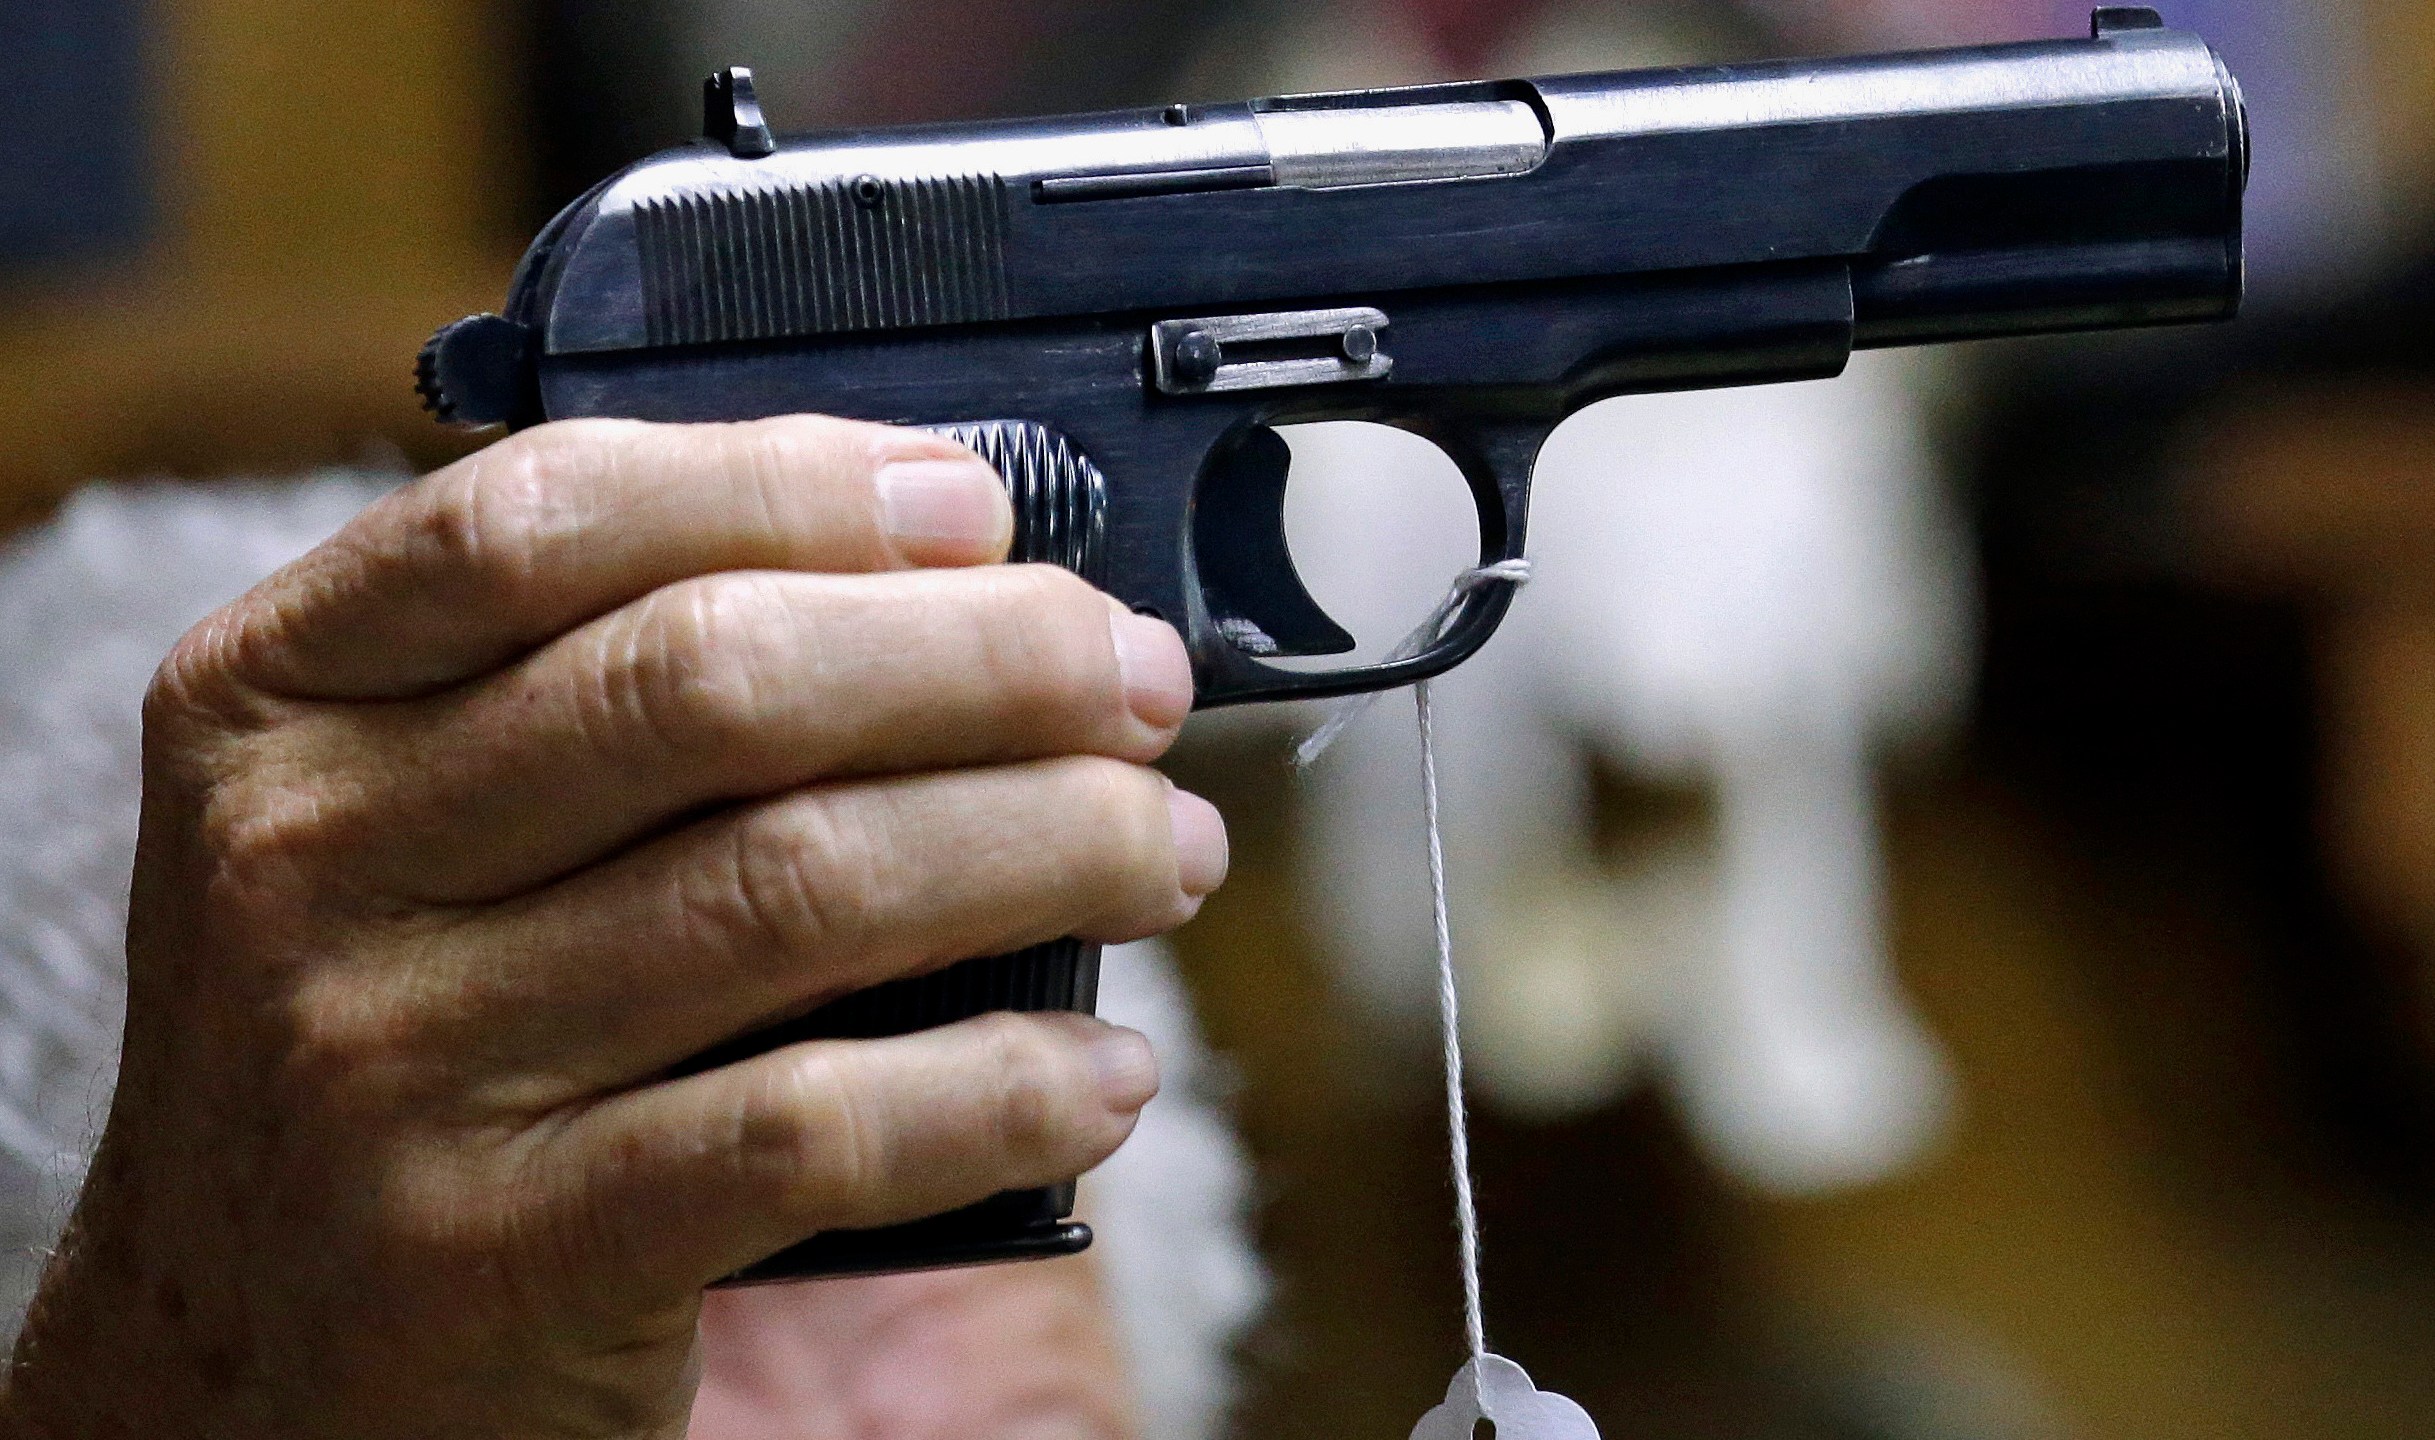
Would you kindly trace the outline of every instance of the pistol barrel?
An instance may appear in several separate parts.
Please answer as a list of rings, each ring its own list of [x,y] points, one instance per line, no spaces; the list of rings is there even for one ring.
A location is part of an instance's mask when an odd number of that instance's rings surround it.
[[[1819,171],[1789,192],[1806,198],[1863,191],[1882,198],[1866,240],[1844,253],[1852,273],[1856,345],[1882,346],[2012,334],[2230,319],[2242,291],[2241,202],[2248,171],[2247,118],[2236,79],[2203,41],[2159,27],[2152,11],[2101,10],[2092,38],[1890,56],[1719,67],[1539,82],[1562,133],[1576,143],[1623,147],[1672,143],[1708,149],[1721,174],[1765,166],[1759,151],[1808,157]]]

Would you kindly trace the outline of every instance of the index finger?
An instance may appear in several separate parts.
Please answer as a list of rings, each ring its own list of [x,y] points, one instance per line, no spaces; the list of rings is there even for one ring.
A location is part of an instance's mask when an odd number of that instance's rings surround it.
[[[521,433],[385,497],[325,544],[269,579],[217,619],[216,650],[237,680],[271,694],[300,699],[386,698],[430,692],[483,672],[665,585],[710,572],[749,569],[849,572],[991,563],[1006,556],[1013,512],[995,471],[964,447],[934,434],[816,416],[795,416],[733,424],[667,425],[611,420],[563,421]]]

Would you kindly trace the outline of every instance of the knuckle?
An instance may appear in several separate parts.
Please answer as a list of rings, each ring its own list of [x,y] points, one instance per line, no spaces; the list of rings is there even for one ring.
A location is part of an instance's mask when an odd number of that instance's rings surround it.
[[[772,616],[784,608],[784,598],[774,577],[728,574],[684,584],[649,597],[603,640],[606,652],[592,672],[598,687],[586,711],[619,733],[637,733],[654,748],[680,756],[722,753],[752,738],[768,721],[773,702],[769,680],[780,664]]]
[[[747,423],[730,430],[737,462],[745,477],[771,497],[783,495],[787,488],[808,482],[867,482],[869,466],[859,448],[848,443],[847,427],[832,418],[816,416],[786,416],[764,422]]]
[[[1030,1159],[1057,1148],[1068,1127],[1072,1073],[1064,1047],[1042,1026],[1011,1014],[996,1014],[979,1021],[981,1039],[987,1050],[998,1085],[993,1117],[996,1144],[1009,1159]]]
[[[202,805],[199,829],[205,850],[221,867],[251,871],[284,868],[310,855],[319,844],[323,828],[317,798],[309,792],[233,778],[217,784]]]
[[[1061,567],[1042,563],[1002,566],[995,572],[999,582],[1011,592],[1007,598],[1015,607],[1037,618],[1050,616],[1104,625],[1108,604],[1107,598],[1079,576]]]
[[[858,512],[869,518],[860,525],[849,525],[848,534],[864,548],[877,547],[877,498],[871,481],[879,458],[869,437],[871,427],[826,416],[793,415],[708,428],[718,437],[720,463],[731,483],[753,497],[768,525],[782,529],[809,513],[835,521]]]
[[[217,614],[186,633],[171,649],[153,674],[143,701],[146,728],[181,727],[183,722],[216,714],[233,686],[228,626]]]
[[[1115,675],[1108,628],[1109,607],[1106,597],[1075,575],[1051,565],[1010,567],[982,577],[993,593],[978,613],[980,662],[995,691],[1018,713],[1049,722],[1091,724],[1113,717],[1124,710],[1123,690]]]
[[[180,741],[201,733],[234,731],[259,727],[269,719],[269,699],[244,680],[265,645],[266,618],[256,614],[254,597],[248,597],[216,611],[182,635],[155,669],[143,698],[142,715],[147,735]]]
[[[364,984],[360,977],[343,972],[298,982],[285,995],[281,1073],[285,1093],[311,1097],[315,1107],[336,1116],[368,1116],[389,1125],[424,1088],[425,1025],[419,1012],[381,986]]]
[[[276,767],[258,764],[210,782],[193,805],[191,838],[204,865],[205,894],[215,912],[267,937],[309,917],[317,893],[328,899],[331,854],[343,844],[342,825],[334,819],[325,797],[308,783],[292,783],[280,777]]]
[[[511,604],[529,594],[539,579],[552,540],[568,526],[571,516],[565,472],[586,446],[600,443],[588,423],[574,423],[502,442],[462,467],[434,477],[411,518],[407,543],[464,584],[476,600]]]
[[[498,1248],[488,1214],[470,1200],[460,1179],[451,1172],[454,1167],[420,1166],[401,1160],[389,1166],[378,1188],[378,1224],[380,1232],[406,1248],[423,1253],[486,1255]]]
[[[577,1288],[586,1260],[597,1266],[605,1237],[569,1206],[547,1204],[532,1180],[488,1146],[451,1147],[408,1138],[397,1144],[369,1175],[370,1261],[381,1279],[381,1293],[399,1298],[417,1331],[440,1341],[487,1338],[504,1314],[527,1313],[545,1296],[558,1300]]]
[[[580,1294],[597,1287],[602,1274],[632,1274],[647,1247],[647,1225],[633,1211],[631,1196],[652,1184],[649,1147],[641,1137],[623,1133],[591,1150],[569,1142],[563,1128],[553,1133],[525,1132],[503,1147],[505,1163],[498,1181],[507,1248],[515,1255],[532,1258],[536,1280],[549,1289]]]
[[[737,1105],[730,1145],[740,1181],[757,1192],[785,1196],[791,1208],[808,1217],[826,1219],[864,1208],[885,1185],[890,1168],[884,1128],[873,1122],[870,1102],[852,1066],[843,1064],[834,1046],[811,1046],[746,1089]]]
[[[377,830],[380,817],[351,802],[346,787],[332,787],[317,773],[294,727],[214,738],[202,743],[156,730],[147,734],[144,765],[148,830],[159,838],[143,847],[137,875],[175,874],[182,898],[171,902],[187,924],[204,928],[194,937],[242,968],[273,969],[333,920],[387,905],[362,888],[351,867],[369,827]]]
[[[1066,809],[1085,823],[1079,832],[1088,848],[1081,862],[1090,870],[1094,890],[1127,901],[1155,895],[1162,903],[1171,897],[1175,884],[1166,781],[1149,767],[1092,756],[1061,762],[1071,794]]]
[[[843,808],[807,800],[736,823],[717,863],[707,869],[686,902],[693,928],[745,969],[783,975],[801,973],[801,958],[808,954],[852,952],[867,940],[883,887],[875,844],[866,827]]]

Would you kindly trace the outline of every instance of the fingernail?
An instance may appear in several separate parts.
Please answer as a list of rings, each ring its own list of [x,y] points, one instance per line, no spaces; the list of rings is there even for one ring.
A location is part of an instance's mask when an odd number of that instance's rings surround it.
[[[1002,555],[1011,533],[1012,513],[1001,479],[988,465],[976,459],[915,459],[895,461],[881,466],[874,476],[883,526],[902,554],[914,560],[987,560]]]
[[[1179,634],[1165,622],[1113,607],[1110,620],[1114,649],[1129,708],[1145,723],[1163,729],[1180,725],[1190,710],[1194,692],[1190,662]]]
[[[1169,805],[1180,888],[1196,899],[1210,894],[1224,881],[1229,865],[1229,845],[1225,824],[1219,811],[1205,799],[1178,788],[1169,792]]]
[[[1148,1040],[1140,1032],[1120,1027],[1108,1027],[1089,1043],[1089,1057],[1101,1097],[1111,1108],[1128,1111],[1141,1109],[1158,1091],[1160,1082],[1158,1061]]]

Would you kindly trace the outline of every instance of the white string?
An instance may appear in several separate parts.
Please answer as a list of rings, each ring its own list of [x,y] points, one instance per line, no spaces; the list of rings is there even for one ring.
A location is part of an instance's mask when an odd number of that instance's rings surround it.
[[[1470,1159],[1456,980],[1429,683],[1413,686],[1419,735],[1425,826],[1436,950],[1451,1171],[1455,1200],[1466,1340],[1470,1354],[1474,1407],[1484,1413],[1483,1362],[1487,1354],[1479,1254],[1479,1225]],[[1459,575],[1437,607],[1385,657],[1388,663],[1413,657],[1437,642],[1466,598],[1489,584],[1526,584],[1533,570],[1530,561],[1515,559],[1478,567]],[[1325,721],[1298,746],[1293,760],[1297,768],[1308,768],[1378,697],[1377,691],[1339,701]]]
[[[1518,586],[1528,582],[1533,569],[1529,560],[1513,559],[1477,567],[1457,575],[1447,593],[1427,617],[1391,649],[1380,663],[1393,663],[1415,657],[1442,638],[1443,632],[1461,605],[1473,593],[1491,584],[1502,583]],[[1333,745],[1346,728],[1375,704],[1382,692],[1372,691],[1347,697],[1333,704],[1326,719],[1298,745],[1292,760],[1297,769],[1308,768]]]
[[[1454,963],[1429,687],[1425,681],[1413,687],[1419,734],[1424,813],[1436,945],[1451,1166],[1459,1241],[1466,1337],[1473,1362],[1474,1402],[1485,1406],[1477,1391],[1482,1382],[1479,1363],[1487,1354],[1479,1254],[1479,1227],[1469,1153],[1457,987]]]

